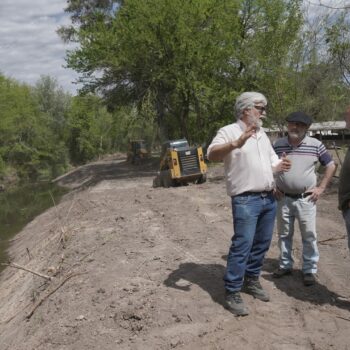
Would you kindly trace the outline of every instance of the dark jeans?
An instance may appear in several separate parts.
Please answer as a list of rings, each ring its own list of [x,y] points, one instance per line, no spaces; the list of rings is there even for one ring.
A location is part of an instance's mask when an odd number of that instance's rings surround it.
[[[345,222],[347,231],[348,239],[348,246],[350,250],[350,208],[346,208],[348,209],[343,210],[343,215]]]
[[[275,217],[276,215],[276,201],[272,194],[268,194],[265,198],[258,194],[244,194],[235,196],[231,198],[232,206],[233,221],[234,233],[227,260],[226,272],[224,277],[225,287],[228,291],[239,291],[243,285],[244,276],[259,276],[263,263],[264,257],[270,245],[272,237]]]

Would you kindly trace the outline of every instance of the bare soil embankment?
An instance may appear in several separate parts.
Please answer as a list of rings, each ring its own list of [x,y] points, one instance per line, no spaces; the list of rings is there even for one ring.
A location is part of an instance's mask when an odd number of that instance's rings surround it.
[[[248,317],[236,318],[224,308],[223,276],[226,256],[232,233],[230,202],[226,194],[221,165],[210,168],[207,183],[200,185],[192,185],[174,188],[151,188],[156,166],[150,162],[136,168],[122,161],[95,162],[60,178],[61,183],[75,188],[59,204],[36,218],[15,238],[10,253],[14,262],[55,278],[51,282],[22,270],[8,268],[0,275],[0,350],[10,350],[165,349],[213,349],[344,350],[349,349],[350,313],[350,261],[342,218],[336,207],[336,185],[321,198],[318,205],[318,230],[321,256],[317,286],[303,287],[299,270],[301,254],[300,235],[296,232],[294,253],[296,269],[292,275],[279,280],[272,279],[271,274],[277,263],[277,237],[275,236],[262,273],[262,284],[270,291],[272,302],[264,303],[242,294],[252,313]]]

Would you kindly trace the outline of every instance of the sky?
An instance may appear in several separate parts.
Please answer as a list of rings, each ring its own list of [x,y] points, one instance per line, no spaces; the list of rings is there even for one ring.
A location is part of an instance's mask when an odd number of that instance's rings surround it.
[[[48,75],[56,79],[59,85],[66,91],[75,94],[77,87],[73,82],[77,79],[77,75],[74,71],[64,68],[65,62],[66,50],[73,47],[63,43],[56,31],[62,25],[67,25],[71,23],[68,15],[63,12],[66,5],[66,0],[0,0],[0,72],[8,78],[12,78],[18,81],[34,85],[39,80],[41,75]]]
[[[39,80],[41,75],[48,75],[56,79],[58,83],[64,90],[74,94],[76,93],[77,85],[73,83],[78,77],[74,71],[64,68],[65,62],[66,50],[71,49],[71,46],[62,42],[56,32],[60,26],[70,24],[70,20],[68,15],[63,12],[66,5],[66,0],[0,0],[0,72],[8,78],[12,78],[18,81],[27,83],[33,85]],[[321,0],[321,3],[326,5],[339,6],[350,3],[350,0]],[[311,15],[315,11],[319,11],[321,7],[310,5]],[[320,0],[305,0],[306,3],[319,4]]]

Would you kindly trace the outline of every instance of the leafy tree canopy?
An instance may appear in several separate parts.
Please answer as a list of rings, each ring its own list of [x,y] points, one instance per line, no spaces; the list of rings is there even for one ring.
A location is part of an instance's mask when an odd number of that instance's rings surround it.
[[[76,40],[80,46],[69,53],[67,58],[68,66],[79,72],[85,91],[99,91],[111,107],[134,104],[142,112],[145,101],[151,102],[153,117],[158,126],[161,137],[175,137],[184,136],[194,140],[204,140],[226,119],[232,119],[231,106],[236,95],[244,89],[261,87],[263,80],[272,79],[276,70],[290,61],[289,49],[294,43],[302,23],[300,19],[300,1],[266,0],[204,0],[200,1],[180,0],[151,0],[142,2],[137,0],[128,0],[121,2],[108,1],[98,5],[93,1],[70,2],[67,11],[71,13],[74,26],[60,29],[60,34],[69,32],[73,35],[61,35],[66,39]]]

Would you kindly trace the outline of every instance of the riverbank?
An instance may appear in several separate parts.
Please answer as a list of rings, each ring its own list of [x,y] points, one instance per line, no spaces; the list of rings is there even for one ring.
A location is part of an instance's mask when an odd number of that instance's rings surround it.
[[[0,239],[0,263],[7,261],[8,259],[6,252],[9,242],[24,226],[38,215],[48,208],[54,206],[60,199],[62,195],[69,190],[54,185],[50,183],[29,183],[19,186],[12,187],[0,193],[0,230],[1,234]],[[3,269],[4,266],[0,265],[0,273]]]
[[[342,218],[336,207],[336,186],[332,187],[319,201],[317,223],[321,255],[317,285],[310,287],[303,287],[300,271],[301,241],[297,230],[295,240],[295,269],[292,275],[280,280],[271,279],[272,271],[277,265],[277,237],[275,236],[262,273],[261,282],[271,295],[271,303],[263,303],[245,294],[241,294],[251,310],[250,317],[236,318],[225,309],[222,277],[225,267],[225,258],[232,233],[232,223],[229,199],[226,194],[221,165],[210,167],[206,184],[169,188],[152,188],[152,181],[157,169],[151,163],[138,167],[122,162],[112,161],[94,164],[61,179],[68,186],[73,184],[74,190],[63,197],[60,203],[34,219],[17,236],[10,249],[12,261],[53,279],[46,279],[18,269],[8,267],[0,276],[0,350],[12,350],[161,349],[232,349],[232,344],[238,349],[286,350],[299,349],[311,350],[348,349],[348,333],[350,329],[350,261]]]

